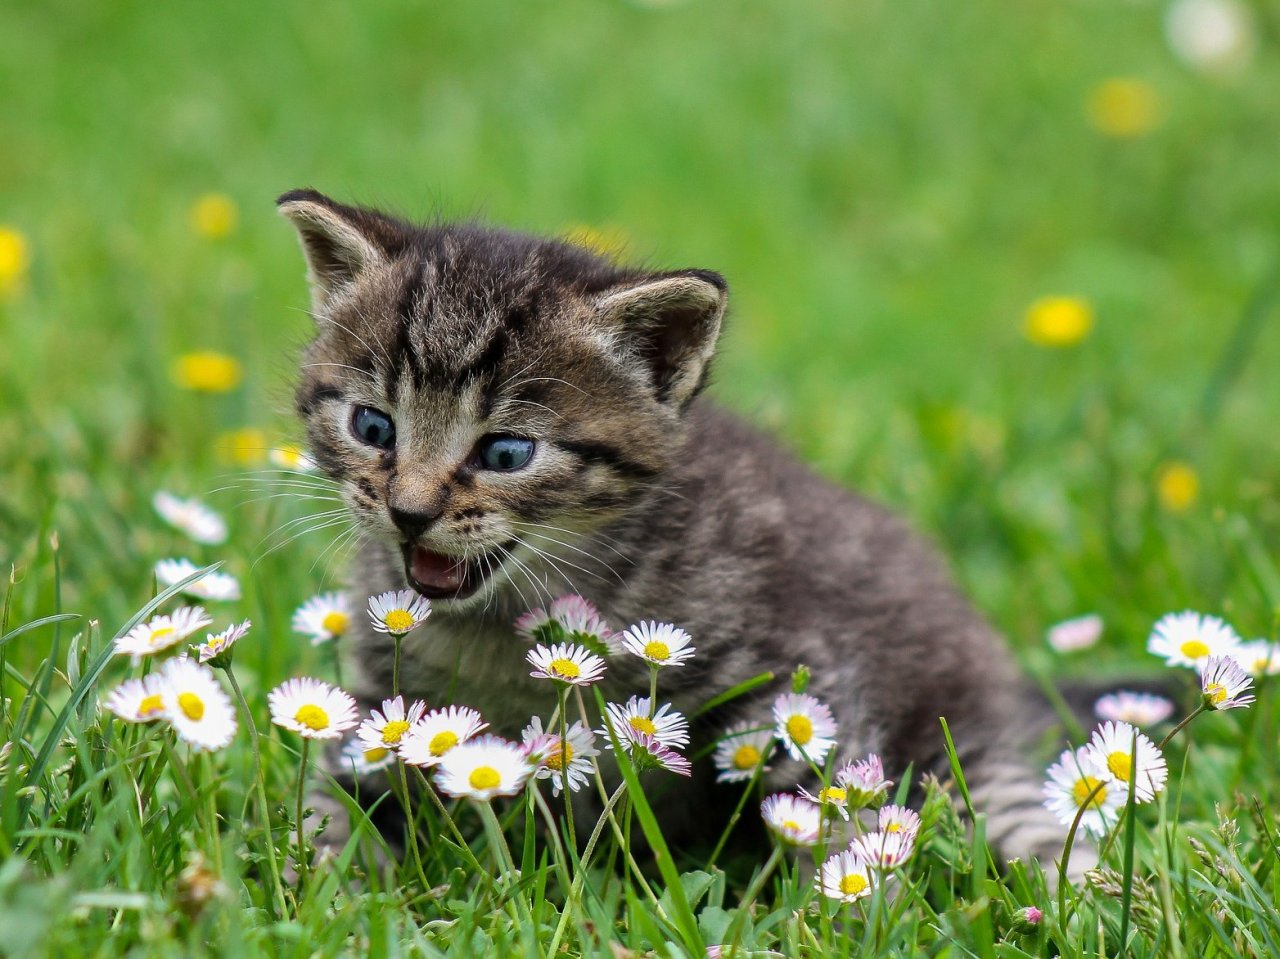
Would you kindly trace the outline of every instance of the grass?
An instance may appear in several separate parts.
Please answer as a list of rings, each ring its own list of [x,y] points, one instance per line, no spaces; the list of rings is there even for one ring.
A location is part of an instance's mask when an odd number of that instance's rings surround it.
[[[1273,174],[1280,18],[1271,4],[1253,6],[1257,52],[1240,75],[1215,80],[1173,57],[1161,32],[1165,3],[776,5],[698,2],[661,7],[575,0],[511,5],[485,1],[424,9],[418,4],[10,5],[0,37],[0,222],[26,237],[31,263],[0,296],[0,569],[10,570],[1,648],[7,742],[0,800],[0,942],[11,955],[535,954],[551,943],[566,893],[543,844],[532,840],[523,803],[501,809],[526,884],[494,894],[455,843],[432,843],[425,866],[434,888],[372,866],[373,836],[351,848],[351,867],[327,869],[281,917],[259,879],[267,835],[251,801],[253,759],[244,735],[211,760],[175,766],[159,736],[105,721],[92,706],[127,671],[104,651],[152,597],[151,564],[170,554],[226,564],[246,588],[232,615],[255,621],[235,669],[264,730],[266,690],[292,674],[332,675],[329,657],[289,634],[292,608],[342,576],[323,532],[270,551],[264,532],[308,513],[307,504],[267,498],[228,450],[230,431],[254,427],[272,444],[296,434],[287,403],[296,349],[308,333],[300,255],[271,198],[300,184],[418,215],[474,215],[549,233],[584,225],[620,231],[637,257],[723,270],[735,304],[714,390],[830,475],[895,506],[941,542],[966,588],[1037,675],[1105,677],[1152,670],[1142,644],[1160,613],[1191,606],[1228,617],[1245,635],[1272,635],[1280,596],[1276,450],[1280,188]],[[848,938],[784,860],[750,912],[741,908],[755,862],[709,872],[677,850],[648,876],[661,910],[618,863],[610,834],[562,936],[572,955],[686,948],[740,931],[743,944],[799,955],[1269,955],[1277,950],[1276,708],[1266,684],[1255,709],[1199,719],[1171,748],[1172,786],[1114,849],[1100,884],[1068,891],[1066,916],[1032,873],[991,874],[981,834],[931,797],[932,837],[899,886]],[[1090,127],[1083,104],[1101,80],[1140,77],[1157,93],[1162,118],[1145,136],[1118,140]],[[1026,305],[1054,292],[1087,297],[1098,315],[1093,334],[1070,350],[1043,350],[1020,335]],[[226,548],[196,548],[160,523],[148,505],[155,488],[208,496],[232,522]],[[225,395],[178,390],[168,375],[174,356],[204,347],[230,352],[244,365],[244,384]],[[285,852],[297,741],[270,733],[262,740],[274,846]],[[1039,639],[1048,623],[1094,609],[1107,621],[1105,643],[1083,659],[1052,658]],[[191,206],[208,192],[230,197],[239,222],[219,239],[192,230]],[[1171,460],[1191,464],[1201,488],[1184,510],[1162,505],[1156,479]],[[197,852],[229,892],[182,911],[183,872]],[[463,809],[458,825],[487,869],[493,861],[480,818]],[[1035,902],[1047,915],[1035,936],[1012,933],[1013,910]]]

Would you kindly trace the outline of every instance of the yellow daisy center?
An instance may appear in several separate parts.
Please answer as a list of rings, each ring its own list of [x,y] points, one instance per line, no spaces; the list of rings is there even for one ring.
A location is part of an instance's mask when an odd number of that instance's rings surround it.
[[[197,694],[190,692],[183,692],[177,698],[179,707],[185,716],[192,721],[198,721],[202,719],[205,711],[205,705],[202,700]]]
[[[325,710],[316,704],[306,704],[299,708],[294,717],[296,722],[314,731],[325,730],[329,725],[329,718]]]
[[[1072,790],[1077,806],[1082,806],[1088,801],[1089,807],[1100,809],[1107,796],[1107,787],[1102,786],[1090,801],[1089,796],[1101,781],[1093,777],[1085,776],[1076,781]]]
[[[406,721],[402,720],[390,720],[384,725],[381,736],[382,740],[386,743],[392,745],[398,744],[405,733],[410,728],[410,724]]]
[[[579,677],[581,673],[581,669],[579,665],[571,659],[565,658],[558,658],[551,661],[548,667],[548,672],[554,675],[567,679],[573,679]]]
[[[656,726],[652,720],[643,716],[636,716],[628,718],[629,725],[638,732],[654,735],[656,734]]]
[[[819,794],[819,801],[828,803],[839,804],[847,802],[847,792],[844,788],[838,787],[828,787],[821,790]]]
[[[646,644],[644,648],[644,653],[647,658],[658,660],[664,660],[668,658],[670,654],[669,646],[665,643],[655,640]]]
[[[574,752],[571,744],[565,742],[563,745],[555,748],[549,752],[545,760],[545,765],[549,768],[556,771],[562,771],[567,763],[569,763],[573,760]]]
[[[459,743],[459,738],[457,734],[450,730],[445,730],[435,735],[430,741],[428,745],[429,752],[434,756],[438,757],[443,755]]]
[[[149,638],[149,642],[154,645],[175,633],[175,628],[171,626],[164,626],[152,630]]]
[[[385,614],[383,621],[388,630],[393,633],[407,633],[414,625],[414,618],[408,611],[400,609],[394,609]]]
[[[473,770],[469,777],[469,783],[472,788],[478,790],[488,790],[497,787],[501,781],[501,776],[497,770],[488,766],[480,766]]]
[[[156,715],[162,712],[164,708],[162,698],[159,694],[152,694],[143,698],[138,706],[137,712],[140,717],[147,717]]]
[[[856,895],[864,891],[869,884],[868,880],[863,876],[855,873],[842,876],[839,883],[840,892],[845,895]]]
[[[747,770],[754,769],[759,762],[761,757],[760,750],[755,746],[748,744],[739,747],[733,754],[732,763],[737,770]]]
[[[794,743],[802,746],[808,743],[813,737],[813,724],[807,716],[801,714],[797,714],[788,718],[785,725],[788,734]]]
[[[389,756],[390,750],[380,747],[373,747],[375,748],[365,750],[363,754],[364,760],[368,763],[374,763],[379,762]]]
[[[902,828],[902,824],[895,821],[891,821],[884,826],[884,831],[888,833],[894,833],[901,832]]]
[[[341,635],[346,631],[349,621],[349,617],[345,613],[335,610],[326,614],[321,621],[321,625],[326,633],[336,636]]]
[[[1270,657],[1266,658],[1259,658],[1254,660],[1252,672],[1259,674],[1265,673],[1269,667],[1270,663]]]
[[[1118,780],[1128,783],[1132,773],[1132,761],[1129,752],[1114,751],[1107,756],[1107,767]]]
[[[790,820],[786,820],[781,823],[781,828],[783,831],[798,832],[802,829],[796,821]]]
[[[1191,639],[1183,642],[1179,648],[1180,652],[1188,659],[1199,659],[1208,655],[1210,651],[1208,646],[1199,639]]]
[[[1224,701],[1227,697],[1227,690],[1222,684],[1216,683],[1211,683],[1206,685],[1204,693],[1208,698],[1211,704],[1216,706]]]

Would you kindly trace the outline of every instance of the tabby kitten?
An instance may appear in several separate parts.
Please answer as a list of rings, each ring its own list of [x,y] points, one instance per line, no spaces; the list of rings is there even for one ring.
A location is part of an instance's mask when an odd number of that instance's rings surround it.
[[[353,608],[362,609],[369,595],[409,585],[434,602],[430,623],[404,643],[401,686],[408,697],[471,705],[507,737],[549,709],[549,689],[531,677],[512,623],[522,611],[563,593],[580,592],[617,628],[648,618],[678,624],[694,636],[698,654],[682,668],[663,671],[661,694],[687,715],[713,695],[769,669],[784,677],[800,662],[812,669],[810,692],[832,706],[847,759],[880,752],[892,773],[944,769],[939,715],[948,718],[977,808],[989,815],[988,834],[1006,855],[1053,860],[1065,831],[1041,805],[1040,786],[1022,757],[1031,719],[1023,684],[999,639],[957,592],[931,548],[883,510],[821,479],[748,426],[700,398],[727,304],[723,277],[698,269],[658,272],[622,267],[566,242],[468,225],[415,226],[369,209],[343,205],[309,189],[280,196],[278,209],[297,227],[309,269],[317,337],[307,348],[296,398],[315,460],[334,481],[365,534],[351,576]],[[716,835],[737,791],[715,786],[705,760],[689,782],[668,776],[656,804],[668,837]],[[348,648],[356,694],[369,705],[391,695],[392,643],[358,618]],[[738,718],[767,721],[780,681],[694,722],[693,750]],[[643,663],[618,656],[606,676],[605,696],[616,700],[646,688]],[[805,771],[784,758],[773,763],[770,786],[789,788]]]

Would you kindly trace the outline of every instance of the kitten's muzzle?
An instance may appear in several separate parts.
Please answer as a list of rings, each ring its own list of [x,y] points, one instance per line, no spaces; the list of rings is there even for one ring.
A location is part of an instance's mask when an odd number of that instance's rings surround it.
[[[473,595],[497,570],[515,543],[511,541],[479,555],[467,559],[433,551],[413,542],[403,543],[401,547],[404,560],[406,578],[410,586],[427,598],[461,600]]]
[[[403,510],[393,506],[388,506],[389,513],[392,520],[410,542],[425,534],[443,515],[444,511],[443,507],[432,511],[413,511]]]

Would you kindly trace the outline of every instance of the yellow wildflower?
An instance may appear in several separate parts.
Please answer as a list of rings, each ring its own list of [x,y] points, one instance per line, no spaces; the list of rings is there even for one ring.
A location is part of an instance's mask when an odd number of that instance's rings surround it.
[[[181,355],[174,360],[171,369],[171,377],[179,387],[197,392],[216,393],[229,392],[240,384],[243,374],[241,364],[234,357],[215,351],[198,351]]]
[[[1115,77],[1100,82],[1090,90],[1086,99],[1086,114],[1092,126],[1100,133],[1106,136],[1125,139],[1141,137],[1151,132],[1160,122],[1162,111],[1159,95],[1152,85],[1143,80],[1127,77]]]
[[[220,434],[215,441],[215,449],[221,461],[240,466],[254,466],[263,463],[266,457],[268,442],[263,431],[252,426]]]
[[[1094,312],[1091,303],[1083,298],[1067,296],[1048,296],[1036,300],[1028,308],[1024,318],[1023,333],[1033,344],[1048,348],[1063,348],[1076,345],[1088,336],[1094,324]]]
[[[593,227],[585,224],[572,224],[564,230],[562,235],[566,242],[583,247],[597,254],[612,260],[618,259],[626,250],[629,244],[629,238],[623,230],[614,226]]]
[[[1156,490],[1158,499],[1162,507],[1171,513],[1185,513],[1198,501],[1200,488],[1200,479],[1196,470],[1189,464],[1183,461],[1172,460],[1161,464],[1156,471]]]
[[[192,227],[198,235],[207,239],[221,239],[234,231],[238,220],[238,208],[232,199],[224,194],[210,193],[199,197],[191,208],[190,218]]]
[[[0,293],[9,293],[20,289],[25,279],[30,261],[29,244],[24,234],[12,227],[0,225]]]

